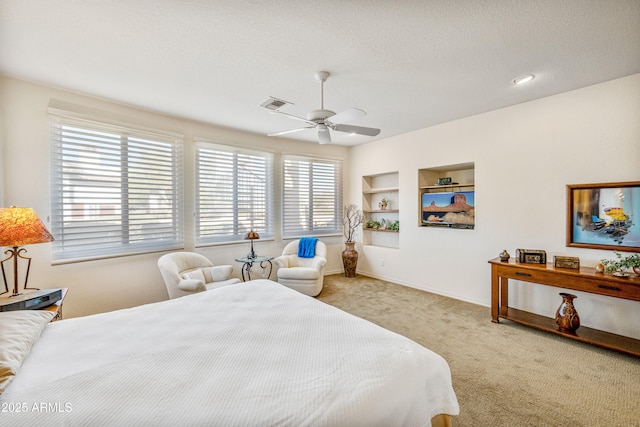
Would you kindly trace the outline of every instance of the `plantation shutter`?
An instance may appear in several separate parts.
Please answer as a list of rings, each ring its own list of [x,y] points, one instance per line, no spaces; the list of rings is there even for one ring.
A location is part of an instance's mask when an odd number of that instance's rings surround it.
[[[246,233],[252,230],[257,231],[262,239],[270,239],[274,238],[273,221],[273,153],[245,149],[206,142],[198,142],[196,146],[196,244],[201,245],[217,243],[242,241]]]
[[[51,209],[52,233],[56,239],[52,246],[52,258],[54,262],[98,258],[183,248],[183,226],[182,139],[178,136],[150,132],[74,118],[51,115],[51,154],[52,192]]]
[[[337,234],[341,233],[342,191],[342,163],[336,160],[318,159],[302,156],[284,155],[283,163],[283,238],[292,238],[304,236]]]

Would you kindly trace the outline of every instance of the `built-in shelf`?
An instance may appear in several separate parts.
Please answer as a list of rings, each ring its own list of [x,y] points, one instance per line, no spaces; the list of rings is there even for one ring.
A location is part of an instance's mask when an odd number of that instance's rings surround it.
[[[374,194],[392,192],[397,192],[399,189],[396,187],[389,187],[385,188],[375,188],[367,190],[363,190],[363,194]]]
[[[387,209],[383,210],[377,209],[379,210],[363,210],[363,213],[399,213],[399,210],[397,209]]]
[[[378,174],[363,176],[362,185],[362,210],[364,215],[363,230],[363,244],[369,246],[399,248],[398,230],[387,229],[399,220],[399,176],[398,172],[390,172]],[[380,228],[367,227],[367,223],[376,222],[383,224]],[[379,203],[384,198],[388,203],[387,208],[381,210]]]
[[[383,229],[365,228],[364,227],[364,231],[373,232],[380,232],[395,233],[399,233],[399,231],[395,230]]]
[[[475,183],[463,183],[465,184],[461,184],[439,185],[426,186],[418,187],[423,190],[449,190],[457,188],[466,188],[471,187],[471,188],[475,187]]]

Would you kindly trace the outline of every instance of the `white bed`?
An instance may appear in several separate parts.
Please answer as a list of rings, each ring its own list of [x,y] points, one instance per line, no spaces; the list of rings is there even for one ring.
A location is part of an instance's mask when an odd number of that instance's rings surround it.
[[[255,280],[154,304],[47,324],[0,398],[0,418],[3,425],[45,425],[230,426],[430,426],[432,418],[441,414],[458,415],[459,407],[452,385],[449,367],[442,357],[406,338],[268,280]],[[0,324],[9,320],[0,316]]]

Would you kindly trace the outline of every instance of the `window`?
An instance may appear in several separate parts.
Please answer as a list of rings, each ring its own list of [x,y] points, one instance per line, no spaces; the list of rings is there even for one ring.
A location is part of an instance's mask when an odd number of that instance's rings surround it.
[[[203,142],[197,142],[196,147],[196,245],[226,242],[234,242],[243,240],[246,233],[251,230],[257,231],[262,239],[274,238],[273,221],[273,154],[271,153]]]
[[[58,261],[96,258],[183,248],[182,141],[180,137],[153,133],[83,120],[52,115],[51,126],[52,143],[51,156],[52,188],[52,233],[55,238],[52,249],[52,259]]]
[[[342,192],[341,182],[342,162],[333,160],[319,159],[300,156],[287,155],[283,157],[283,238],[290,238],[313,235],[341,234]]]

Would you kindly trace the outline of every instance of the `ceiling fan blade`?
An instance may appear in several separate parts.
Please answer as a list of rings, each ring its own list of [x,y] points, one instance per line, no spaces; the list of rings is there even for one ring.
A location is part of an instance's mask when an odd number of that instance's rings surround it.
[[[366,112],[360,109],[356,108],[352,108],[336,114],[328,118],[331,123],[336,124],[344,123],[352,121],[362,117],[366,116]]]
[[[324,144],[331,143],[331,139],[330,132],[329,128],[325,125],[320,124],[322,125],[318,125],[318,136],[319,142],[320,144]]]
[[[369,136],[376,136],[380,133],[380,129],[359,126],[340,124],[336,124],[338,125],[332,126],[332,130],[333,129],[337,131]]]
[[[271,111],[272,114],[276,114],[281,115],[300,121],[302,121],[315,126],[316,124],[315,122],[308,120],[304,118],[293,115],[286,113],[278,111]]]
[[[301,131],[313,129],[315,127],[303,127],[305,128],[301,128],[290,130],[285,131],[269,134],[266,135],[268,136],[278,136],[296,132]]]

